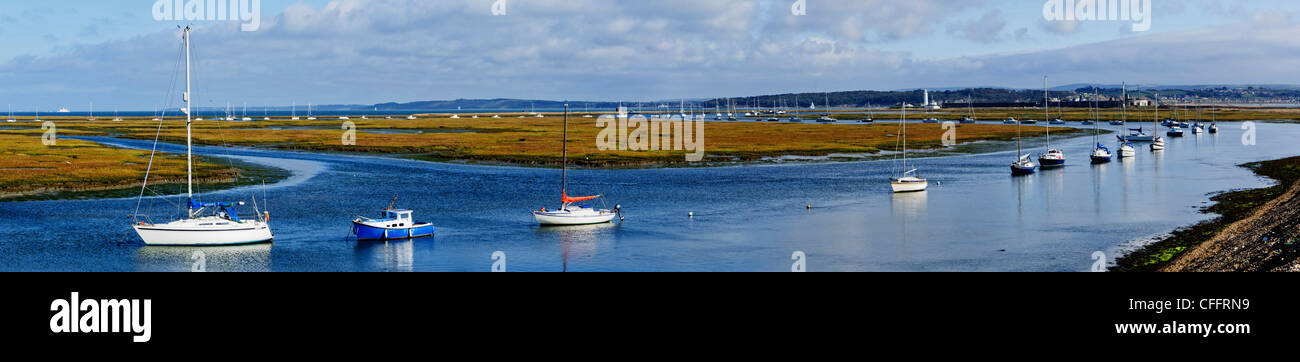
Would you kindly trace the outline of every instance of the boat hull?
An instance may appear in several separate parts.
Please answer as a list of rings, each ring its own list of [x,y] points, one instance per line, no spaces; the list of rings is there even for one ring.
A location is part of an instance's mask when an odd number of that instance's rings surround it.
[[[274,236],[269,227],[263,223],[257,222],[245,224],[236,224],[226,228],[205,228],[186,226],[148,225],[134,225],[133,227],[141,239],[146,245],[161,246],[221,246],[265,243],[273,241]]]
[[[928,188],[928,181],[919,181],[915,182],[891,182],[891,187],[894,193],[905,193],[926,191]]]
[[[617,215],[613,213],[573,213],[535,212],[534,215],[536,221],[543,226],[554,226],[585,225],[607,223],[611,222]]]
[[[353,231],[358,240],[398,240],[430,237],[435,234],[435,227],[431,224],[418,224],[411,227],[388,228],[369,225],[358,222],[354,222]]]
[[[1097,155],[1093,155],[1092,157],[1091,155],[1091,160],[1092,164],[1101,164],[1108,163],[1112,161],[1112,156],[1108,155],[1104,156]]]
[[[1035,173],[1038,167],[1028,167],[1015,165],[1011,165],[1011,170],[1012,174],[1017,176],[1024,175],[1029,175]]]
[[[1065,159],[1060,159],[1040,158],[1039,161],[1040,166],[1044,168],[1061,167],[1065,165],[1066,161]]]

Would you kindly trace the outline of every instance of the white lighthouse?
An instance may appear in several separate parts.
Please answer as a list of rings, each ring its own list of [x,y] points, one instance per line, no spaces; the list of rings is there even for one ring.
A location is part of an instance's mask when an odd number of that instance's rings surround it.
[[[928,90],[923,90],[924,92],[923,107],[929,110],[938,110],[942,108],[940,104],[936,101],[937,102],[931,102],[928,94]]]

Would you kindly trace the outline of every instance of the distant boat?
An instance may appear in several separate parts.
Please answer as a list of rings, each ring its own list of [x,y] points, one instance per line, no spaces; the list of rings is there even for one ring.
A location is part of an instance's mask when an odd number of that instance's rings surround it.
[[[247,104],[245,101],[242,116],[241,120],[246,122],[251,121],[252,121],[252,118],[248,117],[247,114]]]
[[[186,218],[164,224],[154,224],[145,217],[143,222],[138,217],[132,227],[146,245],[180,245],[189,246],[234,245],[270,242],[274,237],[267,221],[269,213],[259,213],[260,220],[241,220],[236,213],[235,203],[204,203],[193,198],[193,176],[190,171],[191,167],[187,167],[188,191]],[[191,141],[188,135],[192,123],[189,119],[191,115],[190,83],[187,79],[185,96],[187,124],[187,166],[193,161]],[[190,67],[189,53],[191,28],[185,27],[184,33],[187,74]],[[203,216],[205,212],[212,213],[208,216]],[[148,172],[144,178],[148,181]]]
[[[15,123],[16,121],[13,116],[12,105],[9,105],[9,116],[6,122],[9,123]]]
[[[614,210],[600,209],[585,205],[577,205],[580,203],[597,199],[603,199],[603,195],[579,197],[571,197],[567,195],[567,138],[568,106],[566,103],[564,111],[564,129],[562,142],[562,202],[559,210],[548,210],[544,208],[533,212],[536,221],[543,226],[584,225],[606,223],[611,222],[615,217],[621,215],[621,206],[616,206]]]
[[[409,120],[413,120],[417,119],[415,115],[409,115],[405,118]]]
[[[1094,138],[1092,142],[1096,144],[1096,147],[1090,156],[1091,162],[1093,164],[1110,163],[1113,156],[1110,150],[1100,143],[1100,129],[1096,122],[1089,120],[1084,123],[1091,123],[1094,127]],[[1096,119],[1099,112],[1098,105],[1096,104],[1098,92],[1095,87],[1093,101],[1090,105],[1091,118]]]
[[[308,115],[307,120],[317,120],[317,118],[312,115],[312,105],[310,102],[308,105]]]
[[[1021,125],[1017,120],[1017,161],[1013,162],[1010,167],[1013,176],[1033,174],[1037,169],[1037,165],[1032,160],[1032,154],[1024,154],[1022,148]]]
[[[66,108],[61,108],[55,113],[71,113],[69,112],[71,111]]]
[[[1016,119],[1013,117],[1008,117],[1007,119],[1003,121],[1003,124],[1020,124],[1020,122]]]
[[[1029,119],[1021,122],[1022,124],[1026,124],[1033,125],[1037,124],[1039,122],[1037,120]]]
[[[1219,129],[1217,125],[1217,119],[1214,112],[1213,108],[1212,107],[1210,111],[1212,118],[1212,119],[1210,127],[1209,125],[1208,132],[1212,134],[1216,134],[1219,133]]]
[[[1124,122],[1120,120],[1113,120],[1109,122],[1110,125],[1119,126],[1124,125]]]
[[[91,102],[90,105],[89,118],[88,116],[87,121],[96,121],[98,120],[94,117],[93,106],[93,102]]]
[[[919,176],[916,168],[909,169],[907,162],[907,133],[906,108],[904,105],[899,122],[902,131],[900,137],[902,144],[902,168],[898,170],[904,171],[899,175],[897,175],[890,180],[891,187],[894,193],[917,192],[925,191],[928,187],[928,180]]]
[[[296,115],[296,103],[295,101],[291,107],[291,120],[300,120],[300,117]]]
[[[43,122],[43,121],[40,117],[39,110],[39,106],[36,106],[35,115],[35,119],[34,117],[33,122]]]
[[[824,97],[826,101],[825,106],[826,104],[826,113],[822,114],[817,120],[817,122],[824,123],[832,123],[838,121],[831,117],[831,109],[829,105],[828,95],[824,93]],[[813,105],[812,109],[815,109],[815,105]]]
[[[389,209],[382,210],[380,218],[374,219],[358,216],[353,221],[352,233],[357,237],[358,241],[375,241],[412,239],[430,237],[435,234],[435,229],[432,223],[414,220],[412,210],[400,209],[394,209],[391,204]]]
[[[118,109],[115,108],[114,116],[113,121],[116,122],[120,122],[124,120],[118,116]]]
[[[1121,161],[1125,158],[1136,157],[1136,147],[1129,141],[1128,137],[1122,135],[1116,135],[1120,142],[1119,153],[1119,157]],[[1120,125],[1123,129],[1127,128],[1127,108],[1128,100],[1127,96],[1126,83],[1122,83],[1122,122]]]
[[[1051,148],[1051,140],[1050,136],[1051,126],[1051,122],[1046,129],[1046,136],[1045,140],[1046,152],[1039,158],[1039,162],[1043,168],[1052,168],[1065,166],[1066,158],[1063,152],[1059,149],[1055,149]],[[1048,77],[1044,76],[1044,106],[1046,116],[1050,118],[1050,109],[1048,106],[1049,98],[1049,94],[1047,86],[1047,81]]]
[[[1179,126],[1175,126],[1170,128],[1170,129],[1167,133],[1168,136],[1173,137],[1183,137],[1185,136],[1185,132]]]

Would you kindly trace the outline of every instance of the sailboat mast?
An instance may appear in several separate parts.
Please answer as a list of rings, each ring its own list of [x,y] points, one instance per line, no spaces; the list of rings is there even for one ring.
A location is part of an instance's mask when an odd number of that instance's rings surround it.
[[[1046,146],[1049,152],[1050,150],[1050,131],[1052,123],[1050,119],[1050,112],[1049,95],[1047,86],[1048,76],[1045,75],[1043,78],[1044,92],[1044,106],[1045,116],[1044,120],[1047,121],[1046,136]]]
[[[569,105],[565,104],[563,121],[564,125],[562,145],[562,194],[567,195],[567,127],[568,121]]]
[[[900,121],[902,125],[903,133],[902,131],[903,139],[903,170],[904,174],[899,177],[906,176],[906,171],[910,171],[907,168],[907,139],[906,134],[907,128],[906,115],[907,105],[903,103],[902,115]]]
[[[184,99],[186,108],[187,130],[187,195],[191,202],[193,198],[192,147],[192,117],[193,109],[192,105],[190,52],[191,32],[191,28],[187,27],[184,30],[184,34],[186,58],[186,90]],[[193,219],[193,209],[187,205],[189,216]]]

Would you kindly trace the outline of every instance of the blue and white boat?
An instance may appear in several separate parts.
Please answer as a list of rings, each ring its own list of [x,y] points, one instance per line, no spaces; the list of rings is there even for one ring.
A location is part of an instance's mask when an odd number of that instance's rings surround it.
[[[353,233],[360,241],[397,240],[430,237],[435,234],[435,227],[430,223],[413,220],[413,211],[400,209],[383,210],[381,218],[373,219],[359,216],[353,220]]]

